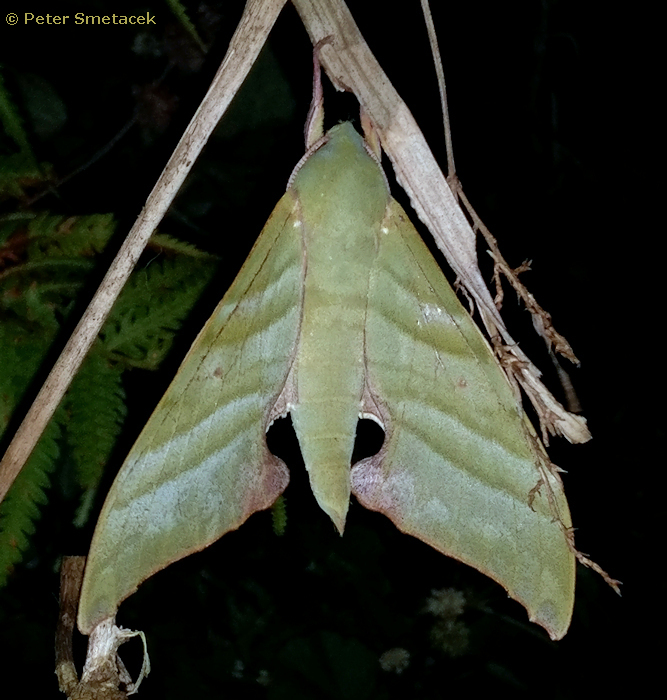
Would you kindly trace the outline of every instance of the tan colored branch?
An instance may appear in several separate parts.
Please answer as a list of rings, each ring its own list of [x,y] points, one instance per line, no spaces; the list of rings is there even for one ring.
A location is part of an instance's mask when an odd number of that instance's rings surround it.
[[[78,679],[72,651],[72,636],[76,621],[77,611],[86,558],[78,555],[78,557],[64,557],[62,562],[60,578],[60,609],[55,642],[56,664],[56,673],[61,691],[70,697],[74,694],[78,685]]]

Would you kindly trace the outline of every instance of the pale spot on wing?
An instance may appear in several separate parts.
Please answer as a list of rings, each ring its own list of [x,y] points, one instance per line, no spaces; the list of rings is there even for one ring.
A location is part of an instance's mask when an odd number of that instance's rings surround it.
[[[450,510],[444,502],[438,498],[434,497],[429,499],[424,507],[424,514],[441,524],[449,523],[450,519]]]
[[[425,304],[421,307],[423,318],[426,323],[443,322],[449,319],[449,315],[447,311],[435,304]]]

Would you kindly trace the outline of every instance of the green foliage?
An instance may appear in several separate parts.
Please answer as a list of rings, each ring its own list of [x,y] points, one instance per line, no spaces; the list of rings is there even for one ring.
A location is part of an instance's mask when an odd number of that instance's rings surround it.
[[[106,245],[113,230],[113,217],[108,214],[77,217],[50,216],[45,213],[33,218],[28,227],[29,246],[26,251],[32,263],[45,261],[52,262],[58,260],[87,259],[102,251]]]
[[[25,186],[45,179],[45,168],[38,165],[31,147],[19,112],[5,87],[0,67],[0,136],[0,199],[7,196],[20,198],[24,196],[24,190]]]
[[[78,217],[24,214],[0,219],[0,311],[3,315],[3,321],[8,318],[14,319],[25,328],[40,329],[47,348],[65,318],[94,265],[92,257],[103,248],[113,232],[114,225],[111,215],[93,215]]]
[[[210,261],[215,260],[216,257],[206,252],[187,242],[181,241],[166,234],[156,233],[150,238],[150,247],[154,250],[173,255],[182,254],[194,259],[200,259]]]
[[[119,364],[111,364],[96,348],[86,359],[68,391],[64,404],[67,417],[66,434],[77,481],[84,493],[75,521],[76,526],[82,526],[88,518],[90,507],[110,455],[120,432],[126,414],[125,395],[121,382],[122,368]]]
[[[59,438],[63,411],[59,411],[54,420],[50,423],[25,466],[14,482],[13,486],[0,506],[0,588],[4,585],[15,564],[20,560],[29,543],[29,538],[35,530],[34,521],[39,517],[39,509],[47,500],[46,494],[60,451]],[[50,327],[40,328],[40,323],[30,322],[22,323],[3,311],[6,304],[0,303],[0,360],[3,369],[0,373],[0,434],[4,431],[16,406],[25,392],[44,358],[53,335]],[[2,289],[1,302],[14,296]]]
[[[17,477],[5,499],[0,505],[0,587],[4,586],[16,563],[20,561],[29,544],[29,538],[35,530],[35,522],[39,516],[39,507],[47,502],[47,490],[50,484],[50,479],[60,452],[59,441],[60,423],[57,415],[50,423],[29,459]]]
[[[110,358],[129,366],[151,369],[157,368],[169,349],[175,333],[208,282],[212,271],[211,259],[203,261],[198,250],[194,259],[183,256],[158,262],[153,262],[135,271],[115,305],[100,336],[105,351]]]
[[[107,323],[34,452],[0,507],[0,588],[26,551],[42,507],[47,503],[53,474],[64,498],[77,498],[80,504],[73,521],[76,526],[84,525],[104,470],[118,438],[126,412],[123,372],[132,367],[155,369],[168,352],[174,335],[215,271],[216,259],[191,245],[160,234],[151,243],[150,262],[139,267],[123,291]],[[10,435],[4,435],[18,406],[25,410],[38,389],[38,381],[56,356],[52,349],[54,341],[61,345],[60,333],[86,284],[102,278],[97,261],[115,230],[111,214],[68,216],[23,211],[0,216],[0,434],[6,446]],[[0,80],[0,196],[24,199],[26,184],[43,180],[17,110]]]
[[[180,23],[204,53],[206,48],[199,35],[194,25],[190,19],[184,5],[178,0],[167,0],[167,4]]]
[[[276,535],[281,536],[285,533],[287,525],[287,509],[284,495],[280,495],[271,507],[272,523],[273,530]]]

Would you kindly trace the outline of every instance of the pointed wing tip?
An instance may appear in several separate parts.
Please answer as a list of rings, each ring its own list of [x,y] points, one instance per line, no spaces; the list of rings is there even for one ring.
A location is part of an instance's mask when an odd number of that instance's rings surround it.
[[[77,627],[82,635],[90,636],[95,629],[100,626],[107,623],[108,620],[114,621],[117,612],[117,608],[112,611],[110,609],[99,606],[93,610],[87,608],[80,603],[77,616]]]
[[[552,641],[558,641],[562,640],[569,630],[570,624],[570,620],[568,620],[566,624],[554,625],[551,623],[536,617],[529,617],[531,622],[540,626],[547,632]]]
[[[529,614],[529,621],[540,626],[547,632],[552,641],[559,641],[564,638],[568,631],[571,623],[573,608],[573,598],[572,604],[568,607],[552,602],[546,603],[536,610],[530,608],[526,601],[515,599],[526,608]]]

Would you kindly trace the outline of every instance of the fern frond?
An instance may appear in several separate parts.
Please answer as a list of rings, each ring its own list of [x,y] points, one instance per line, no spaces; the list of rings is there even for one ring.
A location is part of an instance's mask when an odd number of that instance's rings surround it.
[[[35,328],[16,319],[8,318],[3,313],[0,317],[0,372],[0,434],[2,434],[16,406],[25,392],[35,373],[41,364],[48,350],[52,337],[39,328]]]
[[[59,431],[57,419],[53,419],[48,427],[27,463],[19,474],[0,507],[0,588],[4,585],[15,564],[20,560],[29,543],[29,536],[34,530],[34,523],[39,516],[39,506],[46,501],[45,491],[50,481],[49,477],[59,453],[58,439]],[[0,365],[3,369],[0,373],[0,434],[4,431],[16,406],[25,392],[48,350],[51,336],[41,331],[36,332],[15,319],[3,318],[0,324]]]
[[[115,305],[100,335],[105,350],[111,358],[126,365],[151,369],[156,368],[170,348],[174,335],[214,273],[215,265],[201,260],[189,260],[182,257],[152,264],[134,273]]]
[[[65,397],[64,406],[67,422],[64,426],[66,444],[74,464],[76,480],[85,493],[81,504],[89,503],[91,494],[96,491],[108,460],[119,434],[126,414],[125,395],[121,380],[122,368],[112,365],[94,349],[87,357]],[[77,523],[85,522],[86,515],[85,509],[77,514]]]
[[[114,226],[113,218],[109,215],[93,215],[78,217],[66,217],[43,214],[30,218],[3,222],[1,229],[5,241],[0,247],[0,310],[11,311],[14,316],[39,325],[46,330],[55,331],[68,311],[69,307],[94,264],[90,258],[103,249],[113,232]]]
[[[272,525],[274,533],[278,536],[284,535],[287,525],[287,510],[285,496],[281,494],[271,507]]]
[[[38,164],[33,153],[18,110],[5,87],[1,72],[0,74],[0,139],[0,196],[9,196],[19,198],[24,195],[23,186],[44,180],[45,176]]]
[[[197,44],[203,53],[206,53],[206,46],[200,38],[194,25],[190,19],[184,6],[179,0],[167,0],[167,4],[173,13],[191,37]]]
[[[150,239],[147,247],[153,249],[157,249],[161,252],[184,255],[192,258],[206,260],[216,260],[217,256],[201,250],[194,245],[175,238],[167,234],[154,234]]]
[[[112,214],[99,214],[65,217],[44,214],[36,217],[28,224],[28,255],[31,262],[36,262],[43,259],[82,258],[92,257],[103,250],[115,228],[114,220]]]
[[[50,476],[55,467],[59,452],[58,439],[60,435],[59,421],[55,416],[47,427],[31,456],[17,477],[4,500],[0,505],[0,588],[5,585],[15,566],[22,558],[29,544],[29,538],[35,530],[35,521],[40,517],[40,506],[47,502],[46,491],[50,484]]]

